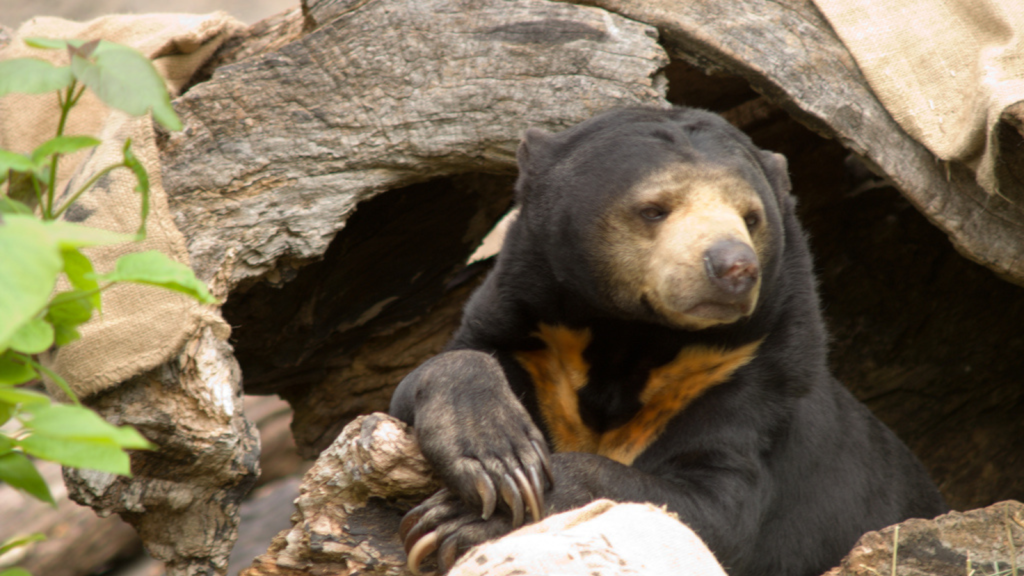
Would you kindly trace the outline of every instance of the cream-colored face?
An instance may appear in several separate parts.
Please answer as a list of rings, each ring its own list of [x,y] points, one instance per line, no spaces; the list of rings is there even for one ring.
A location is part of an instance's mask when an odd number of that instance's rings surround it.
[[[637,184],[606,214],[598,226],[594,240],[598,246],[598,275],[610,284],[607,295],[620,310],[644,314],[653,310],[665,323],[687,329],[700,329],[734,322],[754,312],[762,281],[759,273],[753,287],[739,295],[725,293],[711,278],[707,261],[709,248],[719,241],[739,241],[750,247],[760,263],[768,261],[771,233],[761,198],[747,181],[722,167],[678,164],[656,173]]]

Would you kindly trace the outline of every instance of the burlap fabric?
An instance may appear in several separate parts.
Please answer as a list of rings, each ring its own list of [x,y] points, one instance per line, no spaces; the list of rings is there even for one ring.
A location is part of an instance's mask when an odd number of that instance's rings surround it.
[[[528,525],[499,540],[487,543],[472,550],[454,566],[448,576],[511,576],[521,574],[540,574],[552,576],[617,576],[640,575],[725,576],[725,572],[700,538],[674,516],[650,504],[620,504],[607,500],[598,500],[582,508],[553,516],[538,523]]]
[[[79,329],[83,337],[44,358],[44,362],[64,377],[81,397],[91,395],[162,364],[177,354],[192,335],[205,326],[212,326],[224,338],[229,330],[217,312],[174,292],[146,286],[122,284],[103,292],[103,312]],[[175,95],[193,74],[232,33],[244,26],[223,12],[199,16],[174,14],[113,15],[82,23],[47,17],[34,18],[19,27],[11,43],[0,52],[0,59],[32,56],[62,65],[67,63],[67,52],[30,49],[21,39],[29,37],[103,39],[134,47],[151,59]],[[187,265],[189,261],[184,238],[174,224],[162,186],[153,126],[150,117],[134,118],[108,108],[88,91],[71,113],[64,134],[82,134],[95,135],[104,142],[100,147],[62,158],[56,191],[58,195],[76,190],[101,168],[120,161],[122,142],[131,137],[133,151],[147,169],[151,186],[151,212],[147,221],[148,238],[142,242],[86,250],[98,272],[111,271],[116,259],[125,253],[156,249]],[[139,224],[140,199],[132,172],[120,168],[97,182],[64,217],[91,226],[133,234]],[[55,135],[59,112],[56,95],[9,95],[0,99],[0,148],[26,153]]]
[[[1000,143],[1000,119],[1007,124],[1003,128],[1020,131],[1024,109],[1011,106],[1024,100],[1024,5],[1018,0],[814,0],[855,59],[875,94],[903,129],[942,160],[963,162],[976,171],[978,182],[990,193],[999,193],[1017,199],[1021,194],[1020,170],[1000,168],[1003,153],[1014,153],[1021,140],[1019,134],[1013,137],[1015,144]]]

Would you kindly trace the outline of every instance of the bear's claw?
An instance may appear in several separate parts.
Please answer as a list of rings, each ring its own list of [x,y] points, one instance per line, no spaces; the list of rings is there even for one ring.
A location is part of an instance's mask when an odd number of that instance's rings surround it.
[[[413,544],[412,549],[407,551],[407,566],[414,575],[420,576],[419,566],[425,558],[438,549],[438,537],[436,532],[430,532]]]
[[[476,476],[476,489],[480,496],[482,503],[482,507],[481,518],[485,520],[489,519],[495,510],[497,501],[495,487],[489,476],[485,474],[480,474]]]

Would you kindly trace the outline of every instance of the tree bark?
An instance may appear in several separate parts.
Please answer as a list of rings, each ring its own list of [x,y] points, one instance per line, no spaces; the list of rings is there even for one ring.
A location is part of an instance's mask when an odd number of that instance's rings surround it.
[[[405,555],[397,530],[402,513],[439,488],[408,426],[384,414],[370,414],[354,419],[324,452],[303,479],[291,528],[278,534],[266,554],[259,557],[241,574],[253,576],[344,573],[348,574],[365,573],[395,576],[406,576]]]
[[[189,344],[178,358],[150,372],[134,378],[116,388],[90,398],[90,406],[111,423],[132,425],[159,447],[153,451],[136,451],[131,454],[133,478],[127,478],[90,470],[65,469],[64,479],[72,498],[104,515],[117,513],[137,530],[151,555],[167,563],[168,574],[184,576],[224,574],[239,525],[238,506],[258,477],[259,438],[253,425],[243,416],[239,369],[228,345],[206,329]]]
[[[627,104],[667,105],[657,71],[668,62],[652,28],[596,9],[541,1],[509,3],[492,0],[438,0],[414,3],[383,0],[374,2],[317,4],[307,9],[320,27],[275,51],[218,68],[210,81],[195,86],[174,103],[185,127],[161,141],[164,182],[177,223],[187,237],[194,268],[203,279],[221,278],[230,290],[243,281],[288,270],[289,264],[319,258],[359,203],[385,191],[463,173],[512,173],[518,137],[527,126],[562,129],[612,106]]]

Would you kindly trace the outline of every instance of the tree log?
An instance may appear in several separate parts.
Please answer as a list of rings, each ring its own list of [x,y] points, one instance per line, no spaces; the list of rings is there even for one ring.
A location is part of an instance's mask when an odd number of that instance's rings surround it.
[[[438,487],[406,425],[384,414],[370,414],[352,421],[303,478],[292,527],[278,534],[265,555],[259,556],[241,576],[295,576],[307,574],[364,573],[406,576],[405,557],[397,531],[403,511]],[[864,535],[846,558],[825,576],[865,576],[891,573],[891,566],[898,566],[900,573],[954,576],[971,573],[972,567],[982,574],[1009,573],[1009,568],[1024,565],[1024,504],[1008,501],[966,513],[954,512],[931,519],[913,519]],[[566,567],[566,574],[591,574],[595,567],[609,569],[602,556],[612,556],[611,569],[626,573],[643,573],[642,566],[623,563],[624,550],[609,545],[609,540],[627,544],[636,531],[632,525],[620,523],[604,528],[603,541],[587,533],[571,538],[572,529],[547,538],[563,538],[561,547],[518,548],[511,543],[540,527],[534,523],[502,540],[477,548],[455,565],[454,573],[523,573],[507,566],[531,566],[531,554],[538,554],[552,565]],[[680,536],[681,549],[664,546],[654,551],[661,561],[678,566],[685,562],[709,572],[714,558],[704,549],[705,557],[696,552],[701,546]],[[544,522],[558,523],[558,515]]]
[[[371,414],[354,419],[303,478],[292,527],[277,535],[267,553],[257,558],[251,567],[241,572],[245,576],[274,576],[340,573],[369,573],[393,576],[406,576],[405,555],[398,533],[398,525],[403,512],[439,488],[408,427],[395,419],[383,414]]]
[[[880,574],[926,574],[938,576],[960,576],[966,574],[1014,574],[1024,563],[1024,504],[1010,500],[965,513],[952,512],[932,520],[915,519],[875,532],[866,533],[839,566],[827,572],[824,576],[876,576]]]
[[[111,423],[132,425],[160,448],[153,451],[136,451],[131,454],[132,479],[90,470],[65,469],[64,476],[71,498],[103,515],[117,513],[137,530],[151,555],[167,563],[168,574],[182,576],[224,574],[237,533],[239,505],[258,477],[259,439],[253,425],[243,416],[239,369],[228,345],[206,329],[186,346],[180,357],[150,372],[134,378],[116,388],[89,398],[91,407]]]
[[[217,69],[210,81],[197,85],[174,102],[185,128],[161,140],[164,183],[178,225],[187,238],[193,265],[202,279],[222,278],[229,291],[240,282],[319,257],[360,202],[384,191],[461,173],[511,173],[520,132],[527,126],[563,128],[610,107],[629,103],[666,105],[656,72],[668,61],[651,28],[595,9],[538,0],[510,3],[493,0],[438,0],[415,3],[386,0],[368,3],[332,3],[307,9],[323,18],[336,17],[281,49]]]

